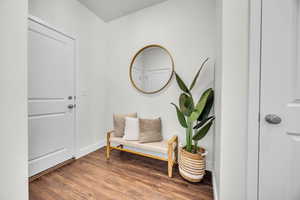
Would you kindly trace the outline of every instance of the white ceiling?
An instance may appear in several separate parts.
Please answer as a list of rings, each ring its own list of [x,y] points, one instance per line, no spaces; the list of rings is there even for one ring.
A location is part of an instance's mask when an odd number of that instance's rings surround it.
[[[142,9],[165,1],[167,0],[79,0],[79,2],[80,2],[89,9],[106,22],[123,16]]]

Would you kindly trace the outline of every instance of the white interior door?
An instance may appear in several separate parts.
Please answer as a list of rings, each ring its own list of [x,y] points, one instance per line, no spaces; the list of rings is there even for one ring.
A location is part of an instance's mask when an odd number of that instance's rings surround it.
[[[300,200],[300,48],[299,44],[300,39],[299,0],[262,0],[262,46],[261,69],[261,119],[259,169],[259,200]],[[275,114],[268,118],[269,123],[264,117],[270,114]],[[283,120],[279,123],[279,119]]]
[[[75,113],[74,108],[75,103],[74,96],[74,68],[74,40],[56,31],[29,19],[28,42],[28,101],[29,123],[29,175],[31,176],[45,170],[71,158],[74,156],[74,139]]]

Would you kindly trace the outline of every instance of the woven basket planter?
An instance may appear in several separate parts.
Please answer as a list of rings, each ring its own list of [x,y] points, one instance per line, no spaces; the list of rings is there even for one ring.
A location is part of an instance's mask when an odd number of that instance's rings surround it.
[[[191,182],[200,182],[203,178],[205,174],[206,164],[206,159],[205,157],[207,153],[205,149],[201,148],[199,148],[199,153],[195,154],[186,151],[181,147],[179,151],[179,160],[178,158],[179,169],[180,175],[185,179]]]

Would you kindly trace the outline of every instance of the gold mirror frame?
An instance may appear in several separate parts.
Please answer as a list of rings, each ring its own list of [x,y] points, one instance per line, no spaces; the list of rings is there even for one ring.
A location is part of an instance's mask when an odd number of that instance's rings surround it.
[[[129,71],[130,80],[132,84],[135,88],[136,89],[140,92],[144,93],[145,94],[153,94],[158,93],[163,90],[168,86],[172,79],[174,74],[174,61],[172,56],[170,52],[164,47],[160,45],[156,44],[152,44],[144,47],[137,52],[132,59],[130,66]],[[152,92],[148,92],[141,89],[134,83],[132,75],[132,71],[133,65],[138,55],[146,49],[152,47],[157,47],[163,49],[169,56],[171,60],[172,64],[172,72],[169,79],[165,85],[161,88],[158,90]]]

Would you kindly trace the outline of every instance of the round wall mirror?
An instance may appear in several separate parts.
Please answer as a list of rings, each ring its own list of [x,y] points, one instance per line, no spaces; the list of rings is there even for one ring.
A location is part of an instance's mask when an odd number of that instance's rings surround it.
[[[173,59],[171,55],[167,49],[159,45],[148,45],[137,52],[133,58],[130,67],[130,79],[134,87],[141,92],[147,94],[153,94],[159,92],[165,88],[171,80],[174,72],[174,63]]]

